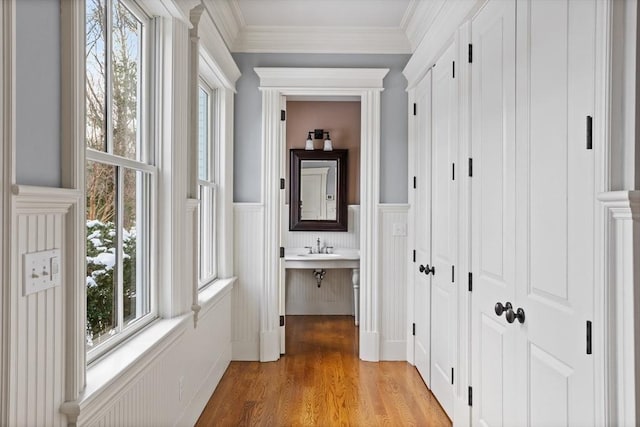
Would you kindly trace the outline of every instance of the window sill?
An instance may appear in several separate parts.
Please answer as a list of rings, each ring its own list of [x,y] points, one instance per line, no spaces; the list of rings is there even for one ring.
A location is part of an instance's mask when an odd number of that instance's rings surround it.
[[[230,278],[218,279],[202,289],[198,293],[198,304],[203,311],[207,311],[214,306],[226,295],[232,290],[233,286],[237,279],[237,277],[232,277]]]

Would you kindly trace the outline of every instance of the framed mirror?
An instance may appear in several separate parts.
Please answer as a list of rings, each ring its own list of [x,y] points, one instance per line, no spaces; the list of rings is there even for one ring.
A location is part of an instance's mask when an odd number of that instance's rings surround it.
[[[293,149],[290,152],[290,171],[289,230],[294,231],[347,231],[347,160],[348,150],[341,149],[330,151],[324,151]]]

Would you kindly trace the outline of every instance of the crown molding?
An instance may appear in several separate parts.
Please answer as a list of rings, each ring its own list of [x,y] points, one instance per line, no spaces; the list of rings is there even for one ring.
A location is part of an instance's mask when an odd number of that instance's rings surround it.
[[[257,53],[333,53],[388,54],[406,54],[411,53],[411,47],[405,32],[400,28],[374,27],[365,28],[353,27],[308,27],[246,26],[241,29],[230,50],[234,52]]]
[[[229,49],[234,43],[240,31],[244,26],[244,21],[238,5],[237,0],[222,1],[210,0],[203,0],[204,5],[215,26]]]
[[[409,41],[412,54],[416,50],[424,38],[429,29],[445,4],[447,0],[433,0],[431,1],[414,1],[410,4],[402,21],[401,26],[405,33]]]

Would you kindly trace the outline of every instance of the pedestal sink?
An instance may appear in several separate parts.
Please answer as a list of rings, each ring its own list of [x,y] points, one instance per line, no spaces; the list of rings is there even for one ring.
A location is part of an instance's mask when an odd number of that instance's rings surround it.
[[[313,270],[322,269],[339,269],[343,268],[352,270],[352,279],[354,294],[354,304],[355,324],[359,325],[359,276],[360,258],[359,251],[354,249],[336,249],[332,254],[318,253],[309,253],[303,248],[301,249],[296,248],[285,250],[285,269],[309,269]]]

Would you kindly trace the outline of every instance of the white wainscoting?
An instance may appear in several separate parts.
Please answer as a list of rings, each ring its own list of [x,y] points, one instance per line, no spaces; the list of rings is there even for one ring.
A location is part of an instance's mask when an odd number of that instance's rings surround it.
[[[407,350],[406,343],[408,323],[406,313],[407,307],[407,271],[406,267],[409,254],[406,232],[407,228],[409,205],[381,204],[379,208],[379,228],[380,258],[378,274],[380,275],[381,305],[381,343],[380,360],[407,360]],[[402,226],[405,231],[404,235],[394,235],[394,223]]]
[[[319,289],[312,270],[308,269],[288,269],[286,273],[286,315],[354,315],[353,294],[352,269],[328,269]]]
[[[321,240],[321,246],[328,245],[337,248],[346,248],[355,249],[359,248],[360,242],[360,205],[348,205],[348,232],[317,232],[295,231],[289,231],[289,216],[288,205],[285,205],[283,214],[281,215],[282,221],[282,230],[284,230],[284,243],[286,248],[302,248],[306,246],[315,246],[318,238]]]
[[[232,294],[232,336],[233,360],[260,360],[260,340],[259,336],[260,326],[261,295],[264,284],[264,279],[262,272],[263,256],[262,252],[264,235],[263,222],[264,208],[262,204],[246,203],[235,203],[234,208],[234,268],[238,278]]]
[[[63,257],[69,243],[65,241],[66,215],[77,201],[77,193],[71,190],[48,190],[49,200],[35,203],[31,197],[13,196],[14,207],[13,228],[11,238],[11,282],[2,285],[12,287],[5,295],[11,295],[6,307],[8,323],[4,328],[8,336],[2,341],[9,346],[2,351],[7,352],[8,368],[8,426],[61,426],[66,425],[66,417],[57,411],[64,400],[65,387],[64,376],[66,353],[64,347],[66,276],[63,266],[61,272],[61,285],[26,296],[22,294],[23,270],[23,253],[59,248]]]
[[[138,370],[132,367],[133,373],[130,378],[122,378],[100,391],[100,395],[83,410],[78,421],[78,425],[95,426],[181,426],[194,425],[231,360],[230,329],[231,307],[231,292],[228,292],[212,304],[205,304],[199,315],[198,327],[194,329],[191,315],[186,315],[176,331],[166,338],[171,343],[158,352],[146,355],[137,363],[143,366]],[[122,377],[128,377],[128,370]]]

